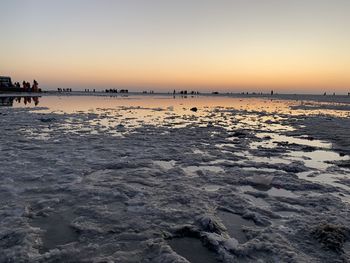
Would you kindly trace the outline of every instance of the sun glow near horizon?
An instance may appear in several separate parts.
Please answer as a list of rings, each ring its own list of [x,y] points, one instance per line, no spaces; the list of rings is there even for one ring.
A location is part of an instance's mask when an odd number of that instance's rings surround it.
[[[3,4],[6,11],[0,18],[0,27],[9,37],[0,43],[3,52],[0,67],[1,74],[7,74],[18,80],[35,78],[39,79],[42,85],[49,88],[68,85],[78,87],[91,86],[102,87],[126,86],[141,89],[145,87],[167,91],[171,88],[187,87],[202,90],[216,89],[238,91],[244,89],[267,90],[273,88],[281,92],[314,92],[333,91],[347,93],[350,86],[350,36],[346,33],[350,25],[350,19],[347,14],[350,9],[350,4],[346,1],[288,1],[283,4],[276,0],[252,1],[204,1],[200,4],[195,1],[181,1],[177,3],[153,0],[146,4],[141,1],[126,2],[122,1],[79,1],[81,0],[53,2],[29,0],[25,3],[19,0],[14,0]],[[11,16],[15,12],[18,21],[11,21]]]

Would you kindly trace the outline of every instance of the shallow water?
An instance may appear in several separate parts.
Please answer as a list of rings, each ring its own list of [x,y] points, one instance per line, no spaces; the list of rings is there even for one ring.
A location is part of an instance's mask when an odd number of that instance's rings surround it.
[[[58,246],[67,244],[73,242],[78,242],[78,238],[79,236],[77,232],[72,228],[71,223],[74,218],[74,214],[70,211],[65,211],[61,212],[56,212],[44,217],[37,217],[33,219],[30,223],[32,226],[40,228],[43,232],[42,237],[42,245],[40,250],[43,252],[46,252],[50,250],[58,247]]]
[[[235,238],[238,242],[243,243],[244,243],[248,240],[242,228],[245,226],[248,227],[252,227],[252,226],[256,227],[255,223],[253,221],[249,220],[243,218],[239,215],[223,211],[218,211],[218,215],[227,229],[228,232],[231,237]]]
[[[177,253],[188,260],[189,262],[194,263],[201,263],[205,262],[212,263],[216,263],[220,262],[216,259],[215,253],[214,253],[203,246],[201,241],[199,239],[190,237],[183,237],[181,238],[175,238],[168,241],[169,244],[176,253]]]
[[[349,156],[340,156],[339,154],[332,151],[318,150],[315,151],[309,152],[294,151],[288,154],[291,158],[291,159],[298,160],[302,160],[305,164],[307,167],[324,170],[334,165],[329,162],[348,160],[349,160]]]
[[[45,96],[33,98],[13,98],[13,107],[28,107],[40,113],[79,114],[67,119],[60,128],[64,133],[93,134],[107,133],[113,136],[122,137],[140,127],[150,125],[162,126],[172,128],[181,128],[193,125],[200,127],[215,126],[230,130],[247,129],[252,131],[259,141],[251,141],[249,148],[253,150],[266,149],[275,149],[279,143],[295,144],[304,147],[315,147],[316,150],[307,151],[291,150],[286,154],[277,157],[271,156],[257,156],[248,152],[239,152],[235,150],[240,140],[236,137],[230,137],[225,139],[234,143],[221,143],[216,146],[224,151],[228,151],[243,158],[257,163],[288,164],[294,161],[302,161],[307,168],[325,170],[333,166],[330,161],[348,160],[350,156],[342,156],[330,150],[333,144],[325,141],[300,137],[295,137],[284,134],[284,132],[293,131],[293,127],[282,122],[288,119],[284,115],[316,114],[311,110],[303,110],[299,107],[307,104],[316,107],[316,102],[293,101],[252,97],[240,98],[225,96],[212,96],[130,95],[109,96],[105,94],[98,94],[98,96],[88,96],[84,93],[80,96]],[[210,171],[216,173],[224,171],[221,167],[216,165],[223,162],[236,163],[229,160],[218,159],[208,162],[213,166],[208,166],[204,163],[199,166],[189,166],[181,168],[190,176],[197,176],[197,171]],[[25,133],[30,137],[37,139],[50,140],[50,128],[45,128],[40,131],[26,128]],[[273,173],[277,169],[264,167],[243,167],[247,171],[260,171]],[[170,169],[175,167],[175,162],[155,161],[153,162],[164,169]],[[331,109],[323,108],[316,113],[323,114],[337,115],[339,113]],[[89,125],[82,125],[81,114],[88,114],[86,119]],[[209,154],[195,148],[193,153],[205,155]],[[328,102],[319,102],[322,107],[329,104]],[[197,113],[190,110],[194,106],[198,108]],[[244,159],[238,162],[245,164]],[[48,124],[56,122],[48,120]],[[324,183],[332,183],[329,179]],[[255,112],[265,113],[259,115]],[[344,115],[344,110],[339,111]]]

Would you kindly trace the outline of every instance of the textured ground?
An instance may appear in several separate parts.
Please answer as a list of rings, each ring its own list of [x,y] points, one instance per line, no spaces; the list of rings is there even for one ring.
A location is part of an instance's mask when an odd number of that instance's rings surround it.
[[[349,118],[323,115],[292,115],[285,112],[238,109],[227,107],[199,107],[197,112],[191,112],[187,107],[180,115],[171,108],[143,108],[127,107],[61,114],[36,111],[26,108],[14,108],[2,107],[0,111],[0,262],[188,262],[302,262],[350,262],[350,224],[349,131],[350,127]],[[139,117],[130,117],[125,113],[147,111],[147,117],[157,116],[153,122]]]

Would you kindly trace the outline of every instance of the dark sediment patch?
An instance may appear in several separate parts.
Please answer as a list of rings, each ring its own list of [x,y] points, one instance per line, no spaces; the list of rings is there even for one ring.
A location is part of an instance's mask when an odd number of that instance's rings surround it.
[[[346,228],[343,226],[332,224],[325,223],[321,223],[321,224],[312,229],[311,233],[313,237],[317,239],[324,247],[326,249],[332,250],[337,252],[341,252],[343,249],[344,243],[345,243],[347,239],[346,234]]]
[[[73,216],[73,213],[69,211],[65,211],[61,213],[54,213],[46,217],[39,217],[35,218],[31,221],[31,225],[39,228],[45,231],[42,236],[42,245],[39,252],[44,253],[59,246],[78,241],[78,233],[71,227],[70,223]]]

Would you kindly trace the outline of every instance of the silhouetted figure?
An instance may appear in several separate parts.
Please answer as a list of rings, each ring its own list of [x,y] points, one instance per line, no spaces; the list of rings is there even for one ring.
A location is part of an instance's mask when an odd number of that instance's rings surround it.
[[[271,96],[275,93],[273,92],[275,91],[271,90]]]
[[[323,96],[326,96],[327,94],[328,93],[324,92]]]
[[[23,92],[26,92],[26,83],[24,80],[22,83],[22,88]]]
[[[34,92],[38,92],[38,82],[35,80],[33,80],[32,91]]]

